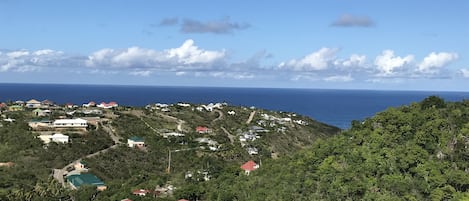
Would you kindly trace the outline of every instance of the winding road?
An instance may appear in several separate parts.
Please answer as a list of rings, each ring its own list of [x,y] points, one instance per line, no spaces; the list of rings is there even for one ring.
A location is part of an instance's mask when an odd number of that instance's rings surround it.
[[[115,134],[114,130],[111,125],[105,125],[101,124],[102,128],[108,133],[110,137],[113,141],[114,143],[115,144],[105,149],[89,154],[74,161],[68,164],[64,167],[61,169],[53,169],[53,175],[56,180],[60,183],[61,183],[63,187],[66,187],[66,183],[64,179],[64,176],[68,174],[70,172],[66,169],[72,168],[74,164],[78,163],[79,162],[85,158],[90,158],[106,152],[111,149],[113,149],[119,146],[119,145],[123,143],[119,140],[123,138],[121,137],[116,134]]]

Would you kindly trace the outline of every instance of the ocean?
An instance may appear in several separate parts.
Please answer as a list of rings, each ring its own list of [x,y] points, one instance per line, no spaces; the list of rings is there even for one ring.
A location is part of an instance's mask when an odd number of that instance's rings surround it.
[[[220,102],[226,102],[231,105],[242,106],[252,106],[265,109],[292,112],[308,116],[316,120],[345,129],[349,127],[352,120],[362,120],[390,107],[399,106],[417,102],[431,95],[437,95],[448,101],[460,101],[464,99],[469,99],[469,92],[440,92],[418,91],[390,91],[356,90],[302,89],[239,88],[201,87],[170,87],[148,86],[122,86],[100,85],[73,85],[51,84],[0,84],[0,101],[10,101],[35,99],[40,100],[48,99],[59,104],[72,103],[80,105],[89,101],[102,102],[116,101],[119,105],[142,106],[153,103],[176,103],[181,102],[206,104]]]

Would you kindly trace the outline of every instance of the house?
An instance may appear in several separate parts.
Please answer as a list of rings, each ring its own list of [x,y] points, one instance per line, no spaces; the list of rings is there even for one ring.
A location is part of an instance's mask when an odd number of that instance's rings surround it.
[[[123,199],[120,201],[133,201],[131,199],[127,198]]]
[[[92,185],[97,187],[97,190],[103,191],[104,190],[107,188],[104,183],[104,182],[94,175],[90,173],[85,173],[83,174],[79,174],[71,175],[67,176],[67,180],[73,189],[77,189],[81,186],[84,185]]]
[[[237,113],[234,111],[228,111],[228,114],[231,115],[235,115]]]
[[[45,119],[40,119],[36,120],[32,120],[28,122],[29,127],[30,127],[35,130],[37,129],[44,128],[48,128],[52,125],[52,121]]]
[[[110,109],[113,108],[118,107],[118,104],[115,102],[108,102],[110,103],[101,102],[101,103],[97,105],[97,107],[106,109]]]
[[[196,127],[196,132],[201,134],[205,133],[209,133],[212,131],[207,127],[201,126],[197,126],[199,127]]]
[[[190,107],[191,105],[187,103],[177,103],[178,106],[185,107]]]
[[[42,140],[45,144],[47,144],[51,142],[62,143],[68,143],[69,141],[69,136],[59,133],[55,133],[57,134],[49,135],[39,135],[38,138]]]
[[[75,119],[59,119],[55,120],[52,124],[52,127],[57,128],[84,128],[88,127],[87,121],[83,119],[79,118]]]
[[[8,107],[6,103],[0,103],[0,112],[2,110],[6,110],[7,108]]]
[[[41,102],[38,101],[34,99],[32,99],[26,102],[26,107],[29,108],[40,108],[42,106]]]
[[[260,166],[253,161],[251,160],[247,162],[242,165],[241,168],[242,169],[244,170],[246,175],[249,175],[251,171],[253,171],[259,168],[259,167]]]
[[[127,140],[128,146],[134,148],[134,147],[139,148],[143,147],[145,146],[144,139],[141,137],[134,136],[132,137]]]
[[[92,101],[88,102],[90,103],[85,103],[81,106],[86,107],[95,107],[96,105],[96,103]]]
[[[168,133],[164,133],[161,135],[165,138],[172,137],[184,137],[185,135],[181,133],[174,132],[170,132]]]
[[[13,106],[9,106],[8,109],[10,111],[22,111],[24,108],[20,105],[11,105]]]
[[[177,201],[188,201],[190,200],[184,199],[180,199]]]
[[[258,149],[254,147],[249,147],[247,148],[248,154],[253,155],[257,155],[258,153]]]
[[[139,189],[135,190],[131,193],[134,195],[142,196],[146,196],[146,194],[150,193],[150,191],[145,189]]]
[[[42,106],[47,108],[48,107],[53,106],[56,104],[52,101],[48,100],[43,100],[41,103]]]
[[[75,170],[82,171],[87,171],[88,169],[86,167],[86,163],[83,161],[81,160],[76,163],[74,165]]]
[[[65,106],[65,108],[74,109],[72,108],[78,107],[72,103],[66,103]]]
[[[37,109],[33,110],[33,113],[34,115],[39,117],[48,116],[51,114],[51,110],[43,110],[39,108],[35,108]]]
[[[14,123],[15,119],[8,118],[4,118],[6,119],[3,119],[3,121],[12,123],[13,121]]]
[[[259,133],[264,132],[268,132],[270,131],[264,128],[259,126],[252,126],[248,129],[252,132]]]

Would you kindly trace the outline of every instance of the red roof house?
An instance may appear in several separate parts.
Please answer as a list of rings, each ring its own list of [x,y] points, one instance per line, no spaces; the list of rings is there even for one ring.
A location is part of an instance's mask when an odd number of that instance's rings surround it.
[[[211,130],[207,127],[202,126],[198,126],[197,128],[196,126],[196,132],[201,133],[209,133],[210,131]]]
[[[245,172],[246,175],[249,175],[250,172],[255,170],[259,168],[259,167],[260,166],[253,161],[251,160],[247,162],[242,165],[241,167]]]
[[[149,190],[141,189],[137,189],[136,191],[135,189],[132,193],[135,195],[142,196],[146,196],[146,194],[150,192]]]

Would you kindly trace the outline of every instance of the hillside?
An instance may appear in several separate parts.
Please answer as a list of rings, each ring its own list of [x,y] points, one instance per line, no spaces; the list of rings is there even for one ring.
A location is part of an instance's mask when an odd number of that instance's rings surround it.
[[[261,164],[269,161],[285,158],[321,139],[325,139],[338,133],[338,128],[326,125],[294,113],[268,111],[262,109],[231,106],[224,104],[193,105],[189,104],[153,104],[143,108],[107,105],[103,105],[105,109],[95,108],[89,105],[84,106],[67,105],[63,106],[53,105],[42,108],[30,108],[14,103],[9,103],[8,108],[1,108],[3,122],[0,123],[0,162],[5,165],[0,168],[0,200],[53,200],[73,198],[77,200],[87,200],[93,196],[96,200],[120,200],[128,197],[134,200],[173,200],[181,198],[191,199],[208,197],[203,192],[205,186],[210,186],[212,182],[229,176],[244,177],[240,166],[249,159]],[[81,161],[86,167],[86,171],[103,181],[108,190],[96,191],[94,186],[83,185],[76,190],[61,186],[66,175],[76,174],[78,170],[72,167]],[[89,123],[85,131],[82,127],[58,129],[68,121],[83,121],[84,118]],[[40,141],[45,138],[53,140],[51,133],[64,133],[67,138],[66,143]],[[144,141],[144,146],[137,148],[129,147],[128,139],[138,139]],[[139,189],[145,189],[150,196],[138,196],[131,193]],[[55,119],[63,119],[59,124]]]
[[[292,156],[264,163],[262,169],[244,178],[221,179],[214,182],[212,186],[204,192],[208,200],[393,200],[469,200],[469,165],[467,161],[469,157],[469,101],[446,103],[441,99],[433,96],[425,99],[421,102],[397,108],[391,108],[361,122],[355,121],[351,129],[329,139],[316,141],[311,147]],[[225,187],[215,188],[216,184]]]

